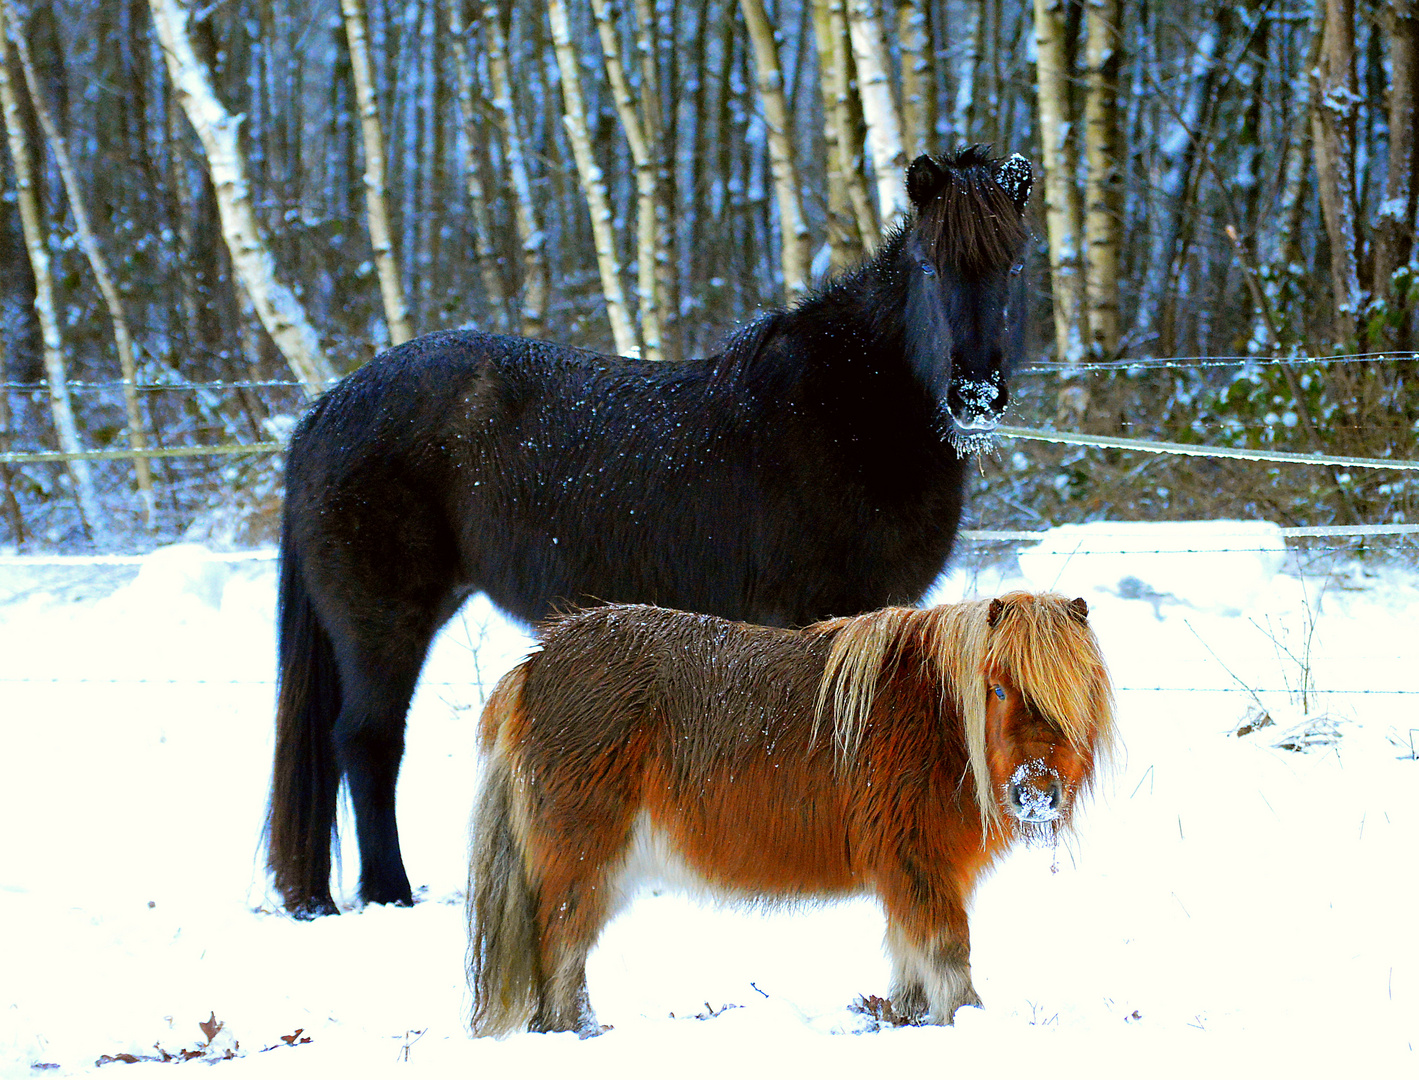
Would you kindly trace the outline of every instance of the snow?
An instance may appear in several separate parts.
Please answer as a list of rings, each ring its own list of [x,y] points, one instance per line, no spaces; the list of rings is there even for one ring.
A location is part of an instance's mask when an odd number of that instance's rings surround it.
[[[1198,1069],[1307,1075],[1414,1075],[1419,1027],[1419,920],[1414,917],[1419,810],[1414,697],[1413,646],[1419,570],[1331,558],[1301,562],[1269,526],[1217,523],[1057,529],[1014,564],[953,572],[935,590],[938,599],[1054,585],[1085,598],[1119,690],[1122,754],[1059,847],[1018,849],[977,892],[972,913],[972,974],[985,1008],[961,1010],[955,1028],[868,1032],[849,1002],[888,990],[880,912],[866,900],[785,913],[718,909],[672,893],[645,896],[608,929],[588,965],[592,1004],[611,1031],[596,1039],[522,1034],[500,1041],[468,1038],[463,973],[466,821],[477,781],[473,726],[482,694],[532,643],[477,597],[440,637],[413,708],[399,803],[406,861],[422,900],[412,909],[372,908],[303,924],[279,914],[267,891],[259,845],[271,755],[273,561],[216,561],[200,547],[164,548],[135,567],[0,568],[0,1077],[91,1075],[102,1056],[194,1053],[227,1076],[323,1076],[400,1069],[435,1077],[550,1074],[858,1076],[904,1070],[1196,1075]],[[1331,722],[1334,734],[1303,754],[1273,747],[1283,716]],[[1277,716],[1278,727],[1232,734],[1258,702]],[[353,841],[347,841],[340,872],[347,909],[356,889]],[[199,1024],[213,1016],[224,1025],[210,1046]],[[104,1064],[103,1072],[156,1066]]]

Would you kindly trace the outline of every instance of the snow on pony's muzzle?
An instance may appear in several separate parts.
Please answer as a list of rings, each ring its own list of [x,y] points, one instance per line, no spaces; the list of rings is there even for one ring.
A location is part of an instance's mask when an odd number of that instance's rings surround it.
[[[951,421],[951,442],[959,454],[978,453],[994,449],[995,435],[1001,414],[1008,399],[999,377],[986,380],[957,380],[952,383],[947,398],[947,407]]]
[[[1015,769],[1005,787],[1005,804],[1010,813],[1019,821],[1026,824],[1041,824],[1059,820],[1064,815],[1065,793],[1058,774],[1037,759],[1024,763]]]

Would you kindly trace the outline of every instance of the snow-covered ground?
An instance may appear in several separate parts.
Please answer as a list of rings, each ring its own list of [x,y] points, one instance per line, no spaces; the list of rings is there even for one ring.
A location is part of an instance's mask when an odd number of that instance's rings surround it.
[[[1273,529],[1219,525],[1058,529],[1016,565],[953,574],[937,588],[938,599],[1052,585],[1086,597],[1119,688],[1123,754],[1066,846],[1017,851],[977,893],[972,917],[974,978],[986,1007],[961,1011],[955,1028],[866,1032],[848,1002],[887,989],[880,912],[867,900],[773,915],[706,908],[672,894],[646,896],[609,928],[588,966],[593,1005],[612,1030],[598,1039],[523,1034],[498,1042],[467,1037],[462,909],[467,818],[477,778],[473,725],[483,692],[530,645],[478,597],[440,638],[412,712],[399,804],[406,861],[423,900],[414,909],[371,909],[301,924],[275,910],[258,850],[271,757],[274,565],[269,559],[219,563],[198,547],[165,548],[134,568],[0,568],[0,1076],[70,1075],[161,1067],[98,1062],[105,1057],[218,1059],[222,1074],[324,1076],[401,1069],[438,1077],[606,1073],[634,1076],[989,1074],[1224,1075],[1419,1076],[1419,760],[1419,717],[1416,679],[1419,570],[1290,555]],[[1246,684],[1276,721],[1243,737],[1232,734],[1253,703]],[[356,865],[352,843],[342,866],[345,897],[354,898]]]

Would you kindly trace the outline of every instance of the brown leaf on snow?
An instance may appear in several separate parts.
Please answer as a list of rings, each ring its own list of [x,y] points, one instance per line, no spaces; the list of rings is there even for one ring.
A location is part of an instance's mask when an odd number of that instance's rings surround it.
[[[224,1026],[223,1022],[217,1020],[213,1011],[208,1021],[198,1023],[209,1044],[221,1030]]]

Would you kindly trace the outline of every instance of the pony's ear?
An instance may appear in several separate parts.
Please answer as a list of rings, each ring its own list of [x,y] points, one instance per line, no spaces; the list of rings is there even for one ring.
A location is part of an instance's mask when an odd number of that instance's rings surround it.
[[[997,598],[993,598],[990,602],[987,619],[988,625],[992,629],[997,626],[1003,614],[1005,605],[1001,599]]]
[[[996,173],[995,180],[1009,196],[1019,211],[1023,212],[1032,189],[1033,181],[1033,174],[1030,161],[1017,152],[1001,164]]]
[[[1071,616],[1081,623],[1086,621],[1089,609],[1086,601],[1082,597],[1071,600],[1068,604],[1068,608]]]
[[[912,203],[919,209],[924,209],[927,203],[937,195],[947,179],[948,174],[929,155],[921,155],[912,162],[907,171],[906,182],[907,193]]]

